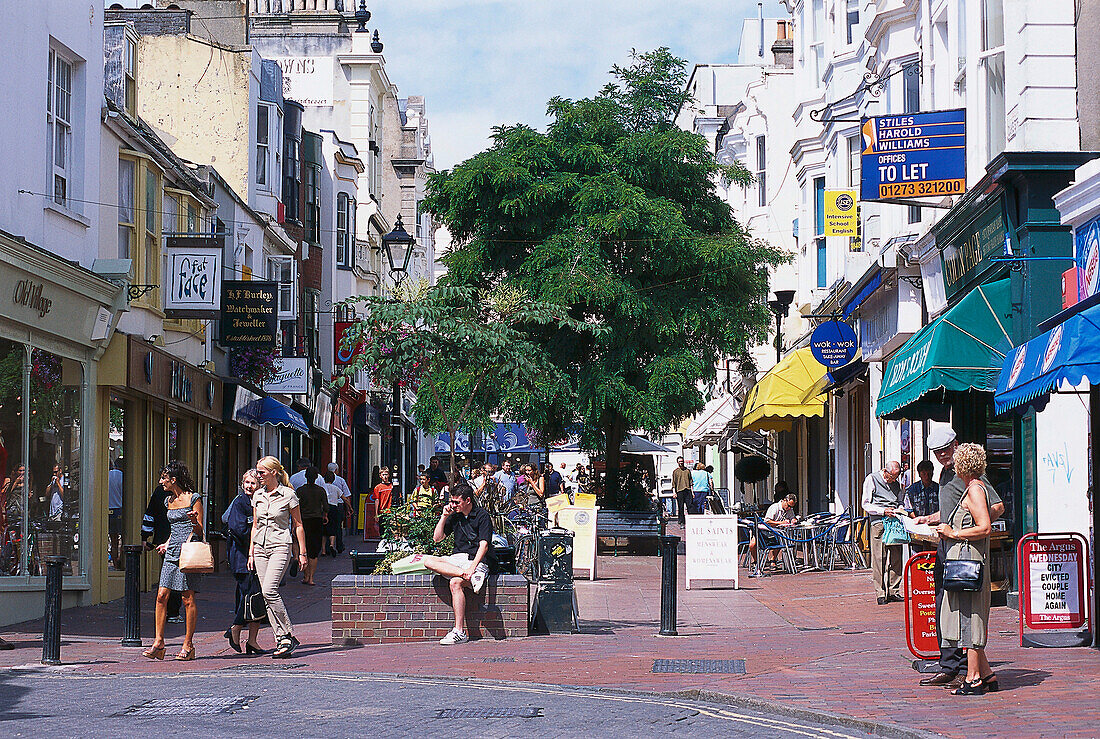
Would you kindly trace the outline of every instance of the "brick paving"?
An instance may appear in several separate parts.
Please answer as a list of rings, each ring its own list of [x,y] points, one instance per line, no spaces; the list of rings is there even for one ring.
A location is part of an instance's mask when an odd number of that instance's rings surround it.
[[[575,583],[582,633],[500,640],[484,639],[453,648],[423,643],[345,647],[332,644],[328,581],[349,569],[347,558],[322,560],[316,588],[290,581],[282,591],[303,646],[292,659],[304,669],[465,678],[663,692],[699,691],[693,695],[723,694],[960,737],[979,735],[1088,737],[1100,735],[1100,704],[1095,699],[1100,670],[1100,653],[1090,649],[1025,649],[1018,647],[1016,611],[996,607],[991,614],[989,656],[1000,678],[1002,692],[978,697],[955,697],[940,689],[920,688],[904,641],[902,604],[876,605],[867,571],[817,572],[742,580],[742,589],[683,589],[681,560],[677,637],[658,637],[660,560],[656,557],[602,556],[597,581]],[[227,577],[208,577],[199,596],[200,621],[196,644],[200,659],[187,663],[142,661],[137,650],[118,646],[122,630],[121,602],[63,612],[65,671],[108,674],[157,674],[233,668],[246,661],[230,649],[221,634],[230,620],[232,581]],[[18,649],[0,652],[0,667],[37,664],[41,654],[41,622],[27,622],[1,630]],[[652,673],[654,659],[745,660],[746,674]],[[179,649],[181,626],[169,627],[169,656]],[[145,643],[152,638],[149,598],[143,613]],[[271,645],[270,632],[263,632],[262,643]]]

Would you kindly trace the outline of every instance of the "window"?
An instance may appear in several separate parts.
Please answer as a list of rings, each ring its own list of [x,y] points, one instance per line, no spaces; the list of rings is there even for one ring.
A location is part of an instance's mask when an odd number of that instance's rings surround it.
[[[766,185],[766,141],[765,136],[758,136],[756,139],[756,160],[757,198],[759,207],[765,207],[768,203]]]
[[[161,284],[160,256],[161,220],[160,205],[162,200],[159,173],[150,166],[144,168],[145,198],[144,227],[144,240],[145,278],[147,284]]]
[[[815,89],[822,86],[825,69],[824,42],[823,42],[826,26],[824,0],[812,0],[811,36],[809,42],[809,55],[811,66],[811,73]]]
[[[825,177],[814,178],[815,235],[816,249],[816,284],[819,289],[827,286],[827,255],[826,240],[824,233]]]
[[[303,220],[306,241],[312,244],[320,243],[319,204],[319,182],[320,176],[318,168],[312,165],[307,165],[304,170],[304,205]]]
[[[73,117],[72,112],[74,64],[59,53],[51,49],[49,53],[47,108],[48,191],[52,193],[52,198],[55,203],[66,207],[70,205],[73,161]]]
[[[903,113],[915,113],[921,111],[920,90],[920,67],[914,60],[903,62],[903,65],[908,65],[901,74],[902,79]]]
[[[130,259],[135,245],[136,216],[135,207],[135,179],[136,161],[129,159],[120,158],[118,168],[118,259]]]
[[[1005,115],[1005,77],[1003,0],[982,0],[981,6],[982,16],[982,49],[981,64],[984,72],[985,82],[984,88],[987,129],[986,133],[988,146],[987,159],[991,159],[1005,149],[1006,143]]]
[[[305,349],[311,365],[319,365],[320,361],[319,354],[319,322],[318,318],[319,292],[306,289],[303,296],[303,320]]]
[[[269,109],[267,105],[259,104],[257,110],[257,117],[256,132],[257,138],[255,168],[256,172],[256,182],[260,185],[267,185],[268,179],[267,169],[269,152],[270,124],[269,119]]]
[[[859,14],[859,4],[860,0],[846,0],[846,14],[845,18],[846,34],[846,42],[850,47],[858,38]]]
[[[162,219],[164,226],[164,230],[170,232],[176,232],[179,228],[179,201],[175,196],[165,193],[163,200],[162,211]]]
[[[297,270],[294,256],[274,256],[269,258],[269,279],[279,283],[278,319],[292,321],[297,318]]]
[[[346,193],[340,192],[337,197],[336,232],[336,266],[343,269],[352,269],[354,265],[353,247],[354,243],[354,218],[355,202]]]
[[[848,173],[848,179],[847,183],[849,188],[859,188],[861,184],[860,180],[861,174],[861,136],[858,134],[853,136],[847,137]]]
[[[287,136],[283,145],[285,149],[283,165],[283,199],[285,220],[296,222],[300,221],[299,206],[301,175],[300,141]]]
[[[125,96],[125,106],[127,113],[133,117],[137,116],[136,98],[137,94],[137,44],[133,38],[126,37],[125,42],[124,72]]]

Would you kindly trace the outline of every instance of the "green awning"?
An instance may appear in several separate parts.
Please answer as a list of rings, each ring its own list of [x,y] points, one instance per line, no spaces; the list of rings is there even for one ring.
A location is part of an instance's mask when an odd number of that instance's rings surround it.
[[[1005,279],[975,288],[953,307],[913,336],[891,357],[886,366],[877,402],[876,414],[880,417],[901,418],[920,418],[927,415],[922,405],[949,403],[953,395],[974,391],[994,393],[1006,355],[1015,347],[1010,337],[1010,281]]]

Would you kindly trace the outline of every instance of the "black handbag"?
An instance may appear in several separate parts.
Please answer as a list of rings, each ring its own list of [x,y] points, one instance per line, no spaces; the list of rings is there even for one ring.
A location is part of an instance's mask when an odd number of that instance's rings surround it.
[[[984,578],[984,562],[980,560],[945,560],[943,574],[943,590],[949,592],[976,592],[982,589]],[[962,498],[949,518],[950,520],[961,505]],[[971,543],[966,540],[965,544],[973,550]]]
[[[253,573],[251,579],[248,591],[245,596],[244,609],[244,620],[249,623],[254,622],[267,622],[266,601],[263,596],[258,576]]]

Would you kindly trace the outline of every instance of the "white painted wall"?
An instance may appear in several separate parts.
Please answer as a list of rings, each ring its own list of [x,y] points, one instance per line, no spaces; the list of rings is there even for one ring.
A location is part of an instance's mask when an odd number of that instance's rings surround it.
[[[1089,454],[1089,425],[1087,381],[1082,386],[1083,395],[1052,394],[1046,408],[1036,415],[1036,483],[1039,532],[1077,532],[1088,538],[1091,519],[1087,499]]]

